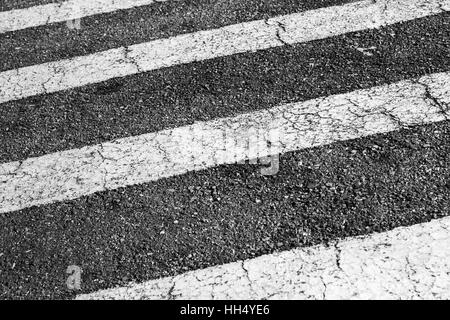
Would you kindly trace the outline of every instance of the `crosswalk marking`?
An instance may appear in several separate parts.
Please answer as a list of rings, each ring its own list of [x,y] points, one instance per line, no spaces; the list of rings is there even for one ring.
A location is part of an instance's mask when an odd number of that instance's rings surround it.
[[[378,2],[364,1],[277,17],[266,20],[260,20],[228,26],[222,28],[198,32],[109,50],[89,55],[11,70],[0,73],[0,103],[24,98],[35,95],[46,94],[100,82],[117,77],[121,77],[180,64],[209,59],[251,51],[321,39],[347,33],[415,19],[450,10],[450,0],[383,0]]]
[[[432,299],[450,299],[450,252],[448,248],[450,241],[450,217],[410,227],[398,228],[388,232],[362,237],[345,239],[337,242],[328,247],[323,245],[267,255],[252,259],[190,272],[173,277],[164,278],[117,288],[77,296],[77,300],[100,299],[249,299]]]
[[[133,137],[129,137],[106,143],[65,151],[17,162],[0,164],[0,213],[17,210],[31,206],[72,199],[100,191],[138,184],[223,164],[236,162],[258,156],[263,157],[277,153],[282,153],[380,133],[385,133],[404,127],[441,121],[448,119],[450,99],[450,73],[438,73],[412,80],[301,102],[284,105],[262,111],[240,115],[233,118],[225,118]],[[257,147],[249,150],[249,144]]]
[[[448,175],[445,156],[448,145],[444,142],[450,118],[450,73],[444,58],[448,52],[425,50],[417,58],[413,53],[431,43],[444,41],[450,0],[365,0],[356,2],[238,24],[121,47],[125,34],[112,38],[108,46],[81,57],[69,50],[73,42],[65,42],[69,59],[54,61],[54,55],[24,59],[20,69],[0,71],[0,105],[6,117],[4,158],[21,160],[0,164],[0,229],[6,248],[0,248],[0,268],[3,272],[0,297],[68,297],[68,290],[84,290],[79,299],[450,299],[450,219],[447,215]],[[39,26],[66,21],[76,34],[89,39],[78,19],[170,0],[72,0],[0,12],[0,35],[7,38],[48,30]],[[62,91],[173,66],[238,54],[249,53],[200,65],[202,70],[180,84],[171,77],[183,77],[198,66],[174,68],[118,81],[67,92]],[[303,64],[315,59],[314,52],[304,59],[305,46],[292,45],[328,38],[331,50],[318,58],[310,76],[302,76]],[[251,61],[245,68],[220,78],[211,92],[199,89],[204,68],[217,76],[224,69]],[[279,177],[257,177],[260,172],[238,165],[260,163],[270,155],[279,160]],[[155,100],[155,91],[166,93],[165,86],[181,95],[163,96],[170,105],[163,113],[163,101],[138,124],[135,119],[152,108],[145,101]],[[271,72],[287,72],[287,77],[271,77],[270,72],[252,73],[256,63],[272,66]],[[399,53],[398,61],[409,70],[397,77],[387,74]],[[341,144],[331,151],[323,145],[385,133],[382,137]],[[254,79],[263,88],[279,79],[277,86],[266,91],[247,91]],[[411,34],[397,46],[392,39],[428,24],[425,32]],[[326,80],[327,73],[348,62],[351,68],[337,68],[338,79],[348,78],[352,81]],[[429,30],[433,34],[425,44],[403,48],[403,43],[420,41]],[[325,240],[377,231],[385,233],[337,240],[324,245]],[[319,245],[277,253],[272,252],[307,243]],[[391,27],[370,32],[376,28],[409,21],[393,28],[393,38],[388,40]],[[174,116],[177,120],[154,127],[161,118]],[[59,92],[44,99],[15,100]],[[79,129],[100,123],[99,127],[86,133]],[[75,282],[64,273],[78,269]],[[139,109],[126,107],[139,97]],[[427,223],[390,230],[395,227],[422,222],[435,219]],[[54,112],[65,121],[48,121]],[[162,85],[146,91],[156,78]],[[124,287],[130,279],[142,279],[142,284],[130,283]],[[351,50],[336,47],[352,42]],[[359,38],[360,34],[345,36],[354,31],[367,31]],[[195,83],[195,88],[183,89],[185,83]],[[317,84],[321,88],[312,93],[307,90]],[[229,88],[219,85],[236,79]],[[269,58],[280,51],[282,59]],[[241,99],[236,109],[231,99]],[[320,74],[315,83],[304,83]],[[261,54],[252,52],[278,47]],[[81,114],[75,118],[68,107]],[[290,70],[299,61],[302,68]],[[276,102],[269,99],[278,90]],[[321,52],[329,43],[313,50]],[[204,109],[212,114],[198,116]],[[296,151],[315,147],[322,147],[304,152]],[[344,58],[333,62],[334,54]],[[230,95],[215,96],[221,90]],[[338,90],[328,90],[333,82]],[[125,105],[125,113],[115,113]],[[208,11],[199,5],[198,13]],[[28,154],[40,155],[25,160]],[[115,121],[125,115],[125,122]]]
[[[60,2],[20,9],[0,12],[0,33],[5,33],[48,24],[72,20],[94,15],[107,13],[119,10],[129,9],[135,7],[143,6],[152,4],[156,2],[163,2],[168,0],[77,0],[70,0],[68,1]]]

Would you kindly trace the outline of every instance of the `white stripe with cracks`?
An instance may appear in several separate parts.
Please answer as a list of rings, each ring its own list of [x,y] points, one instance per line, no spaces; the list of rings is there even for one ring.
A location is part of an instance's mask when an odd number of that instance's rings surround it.
[[[367,0],[338,6],[330,7],[266,19],[237,24],[215,29],[197,32],[114,49],[83,56],[0,72],[0,103],[16,100],[36,95],[51,93],[101,82],[109,79],[131,75],[162,68],[241,53],[327,38],[355,31],[359,31],[419,18],[450,10],[450,0],[381,0],[374,2]]]
[[[253,299],[257,300],[270,299],[430,299],[450,299],[450,217],[418,225],[398,228],[388,232],[362,237],[351,238],[337,241],[328,246],[321,245],[262,256],[254,259],[227,264],[190,272],[173,277],[154,280],[139,284],[131,284],[126,287],[115,288],[78,296],[78,300],[97,299],[185,299],[189,300],[204,299],[242,300]]]
[[[319,146],[335,142],[388,132],[411,126],[447,120],[450,115],[450,73],[437,73],[419,78],[362,90],[284,105],[261,111],[244,114],[230,118],[224,118],[132,137],[123,138],[100,144],[50,154],[17,162],[0,164],[0,213],[18,210],[32,206],[73,199],[101,191],[139,184],[224,164],[236,163],[246,159],[262,158],[270,155]]]
[[[99,14],[103,14],[119,10],[123,10],[141,6],[150,5],[156,2],[163,2],[169,0],[70,0],[68,1],[60,2],[26,8],[0,12],[0,33],[11,32],[28,28],[36,27],[53,23],[68,21]]]

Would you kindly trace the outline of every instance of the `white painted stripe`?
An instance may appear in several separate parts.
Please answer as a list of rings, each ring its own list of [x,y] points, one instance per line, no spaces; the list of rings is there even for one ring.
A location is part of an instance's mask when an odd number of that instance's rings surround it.
[[[180,64],[209,59],[245,52],[265,49],[273,47],[321,39],[346,33],[414,19],[450,10],[450,0],[380,0],[375,3],[369,0],[338,6],[325,8],[268,19],[233,25],[217,29],[198,32],[114,49],[89,55],[11,70],[0,73],[0,103],[36,95],[55,92],[100,82],[116,77],[121,77]]]
[[[230,300],[237,299],[361,299],[450,299],[450,217],[406,228],[398,228],[388,232],[341,240],[327,247],[323,245],[267,255],[252,259],[190,272],[174,277],[170,277],[84,295],[76,296],[77,300],[98,299],[183,299],[192,300],[203,299],[207,300],[216,299]]]
[[[163,2],[168,0],[70,0],[68,1],[48,4],[21,9],[17,9],[8,11],[0,12],[0,33],[4,33],[29,28],[36,27],[47,24],[72,20],[94,15],[107,13],[119,10],[129,9],[135,7],[143,6],[152,4],[156,2]]]
[[[48,203],[76,198],[99,191],[143,183],[192,171],[229,163],[327,144],[338,141],[393,131],[405,126],[430,123],[444,120],[449,116],[450,94],[450,73],[437,73],[420,78],[348,93],[279,106],[271,109],[205,122],[198,122],[192,125],[117,140],[101,144],[55,153],[18,162],[0,164],[0,213]]]

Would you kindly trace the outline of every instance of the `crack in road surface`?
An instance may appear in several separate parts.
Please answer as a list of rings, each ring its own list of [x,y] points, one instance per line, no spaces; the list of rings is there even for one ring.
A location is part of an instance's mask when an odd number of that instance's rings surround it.
[[[18,162],[0,164],[0,193],[2,197],[0,213],[17,210],[30,206],[72,199],[97,192],[143,183],[225,164],[232,164],[251,159],[262,159],[269,156],[374,134],[383,133],[429,123],[447,120],[449,115],[450,95],[450,73],[438,73],[421,78],[308,101],[283,105],[271,109],[206,122],[198,122],[193,125],[126,138],[91,146],[59,152],[25,160],[19,166]]]
[[[78,296],[77,299],[158,299],[162,296],[179,299],[450,299],[450,252],[448,248],[450,241],[450,217],[410,227],[401,227],[388,232],[341,240],[330,246],[322,245],[267,255],[252,259],[190,272],[176,276],[132,285],[126,289],[116,288]],[[168,288],[168,282],[173,285]]]

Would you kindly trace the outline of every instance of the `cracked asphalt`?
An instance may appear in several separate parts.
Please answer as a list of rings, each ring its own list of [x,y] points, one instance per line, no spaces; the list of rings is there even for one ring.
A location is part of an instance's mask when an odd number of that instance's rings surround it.
[[[170,277],[77,296],[79,300],[92,299],[134,300],[138,299],[165,300],[182,299],[186,300],[199,299],[207,300],[254,299],[266,300],[271,299],[319,299],[449,299],[448,269],[450,265],[450,251],[446,248],[449,241],[450,219],[447,218],[379,234],[336,241],[327,246],[321,245],[303,249],[297,249],[186,273],[174,277]],[[444,260],[444,264],[434,263],[440,258]]]
[[[286,154],[280,156],[280,172],[273,176],[261,176],[258,165],[227,165],[112,191],[106,191],[74,200],[0,214],[0,235],[2,243],[2,298],[69,298],[75,295],[65,287],[67,265],[79,265],[83,267],[83,292],[87,293],[129,283],[176,275],[183,272],[254,257],[264,254],[323,243],[346,237],[380,232],[448,216],[450,203],[450,165],[448,136],[450,128],[448,121],[438,123]]]
[[[27,207],[71,199],[105,190],[110,190],[203,169],[229,163],[238,163],[246,159],[253,159],[360,137],[446,120],[450,117],[448,108],[450,89],[445,84],[450,82],[450,73],[439,73],[392,84],[311,100],[301,103],[287,104],[259,112],[248,113],[232,118],[225,118],[207,122],[198,122],[192,125],[145,135],[130,137],[101,144],[43,156],[0,166],[0,180],[4,183],[0,188],[1,213],[16,210]]]
[[[424,259],[435,257],[424,251],[434,247],[441,257],[449,257],[444,247],[448,237],[437,238],[417,224],[431,222],[437,235],[447,231],[450,208],[450,81],[450,12],[445,12],[380,27],[377,15],[369,23],[374,29],[335,34],[311,40],[295,31],[296,21],[273,17],[353,2],[337,0],[269,0],[172,1],[83,18],[81,30],[69,30],[64,22],[0,34],[0,246],[0,299],[67,299],[105,289],[150,281],[130,291],[136,296],[148,294],[149,287],[155,297],[229,297],[228,281],[240,284],[242,297],[273,298],[305,298],[394,297],[424,298],[443,293],[436,281],[444,270],[427,269]],[[193,33],[260,19],[250,33],[268,40],[261,48],[243,36],[232,44],[243,45],[241,51],[226,51],[226,42],[241,33],[226,35],[216,48],[225,48],[222,54],[198,52],[185,60],[181,51],[175,57],[162,50],[160,61],[147,54],[148,41],[162,39],[160,43],[170,43],[170,37]],[[276,128],[283,132],[279,146],[264,135],[258,138],[266,156],[279,147],[279,167],[275,175],[262,175],[261,165],[247,161],[245,130],[252,126],[266,131]],[[393,279],[402,272],[413,282],[396,287],[393,281],[368,292],[369,284],[391,266]],[[67,266],[82,266],[82,291],[67,290]],[[54,2],[50,0],[0,1],[0,11]],[[419,234],[409,248],[407,229],[395,229],[414,225]],[[236,143],[229,151],[223,147],[225,141],[214,136],[219,131]],[[295,291],[295,281],[310,283],[302,292]],[[58,64],[51,61],[74,58],[79,64]],[[95,60],[77,60],[79,55],[96,54]],[[271,293],[261,281],[275,283]],[[194,129],[202,129],[204,141],[199,140]],[[352,269],[356,262],[365,265],[367,269]],[[347,237],[374,236],[363,241]],[[204,287],[201,279],[212,282],[212,287]],[[300,275],[291,284],[287,282],[295,274]],[[234,156],[239,163],[223,160]]]
[[[66,22],[52,24],[35,28],[26,29],[11,33],[0,34],[0,71],[8,70],[40,63],[64,59],[93,53],[123,46],[125,47],[138,43],[199,31],[223,27],[229,25],[315,9],[352,2],[348,0],[286,0],[281,3],[279,0],[249,0],[245,1],[237,0],[222,0],[216,1],[194,0],[184,0],[180,1],[169,1],[136,8],[83,18],[81,22],[83,31],[68,28]]]
[[[182,65],[121,78],[114,79],[80,88],[3,103],[0,109],[0,134],[5,138],[0,141],[0,162],[14,161],[58,151],[99,143],[119,138],[167,129],[222,117],[228,117],[242,113],[270,108],[280,104],[311,99],[394,82],[435,72],[449,71],[450,62],[450,40],[449,14],[447,13],[378,29],[353,33],[309,43],[269,49],[253,53],[247,53]],[[355,49],[371,47],[375,44],[376,48],[370,57]]]
[[[237,54],[244,52],[262,50],[275,47],[332,37],[358,30],[371,29],[446,12],[445,5],[446,0],[434,0],[430,2],[422,0],[412,0],[408,2],[397,0],[383,3],[364,1],[314,10],[262,20],[257,20],[204,31],[117,48],[71,59],[55,61],[33,66],[11,70],[0,73],[0,83],[2,87],[0,94],[0,102],[12,101],[32,96],[51,93],[117,78],[172,66]]]

